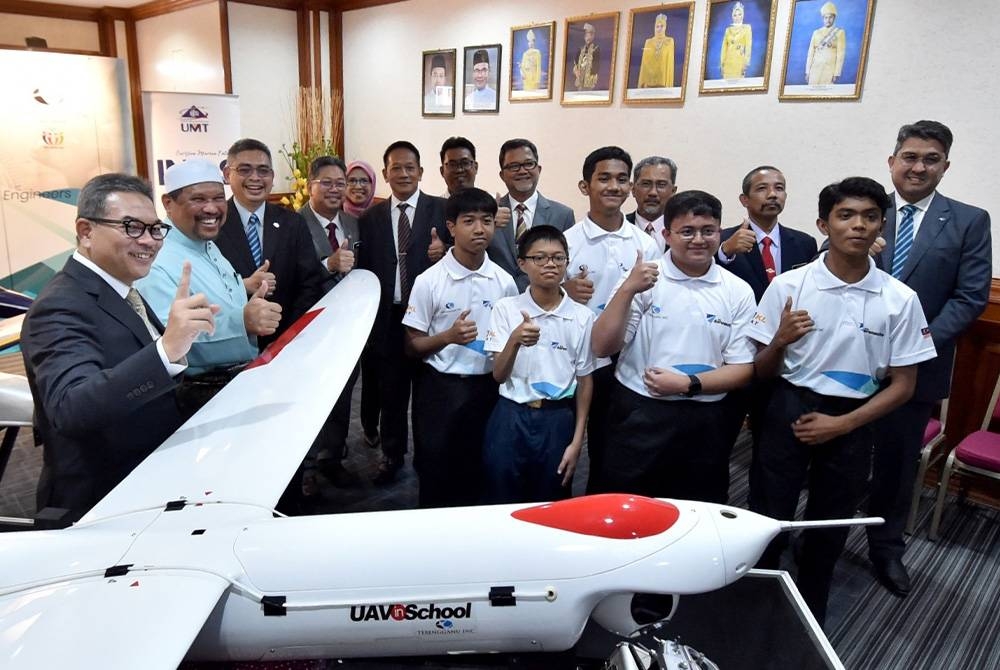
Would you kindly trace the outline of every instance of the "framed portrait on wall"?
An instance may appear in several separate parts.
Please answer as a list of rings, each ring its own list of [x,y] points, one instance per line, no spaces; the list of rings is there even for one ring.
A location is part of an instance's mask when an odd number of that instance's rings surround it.
[[[464,47],[464,72],[463,113],[497,113],[499,109],[498,81],[500,81],[501,61],[501,44],[493,44]]]
[[[795,0],[792,5],[779,100],[855,100],[860,99],[868,51],[875,0]]]
[[[511,54],[509,90],[509,98],[510,102],[525,101],[550,100],[552,96],[552,74],[553,48],[555,36],[555,21],[511,27]]]
[[[455,117],[455,112],[454,94],[456,77],[456,49],[450,50],[423,51],[422,102],[422,116],[427,117]]]
[[[608,105],[612,103],[619,20],[619,11],[566,19],[562,91],[562,105]]]
[[[693,23],[694,2],[684,2],[632,9],[630,13],[630,23],[628,37],[626,74],[623,99],[626,104],[651,104],[669,102],[683,102]]]
[[[707,9],[700,94],[767,91],[769,83],[770,64],[776,15],[777,0],[708,0]]]

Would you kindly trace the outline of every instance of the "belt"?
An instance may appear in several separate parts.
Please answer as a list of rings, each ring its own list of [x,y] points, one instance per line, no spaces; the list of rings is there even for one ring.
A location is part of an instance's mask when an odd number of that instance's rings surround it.
[[[521,403],[522,406],[537,410],[546,409],[571,408],[575,406],[575,398],[565,398],[556,400],[548,399],[539,399],[523,403]]]

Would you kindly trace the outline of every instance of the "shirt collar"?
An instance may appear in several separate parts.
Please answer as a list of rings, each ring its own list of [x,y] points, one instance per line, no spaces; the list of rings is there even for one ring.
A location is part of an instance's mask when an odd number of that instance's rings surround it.
[[[932,193],[917,202],[909,203],[900,196],[897,191],[894,195],[894,199],[895,209],[898,215],[902,207],[911,204],[922,212],[926,212],[928,209],[937,191],[933,191]]]
[[[407,200],[400,200],[393,194],[390,199],[392,208],[397,209],[400,204],[405,203],[407,204],[409,208],[415,211],[420,193],[418,188]]]
[[[637,209],[635,214],[636,224],[644,231],[647,225],[651,224],[657,230],[662,230],[664,227],[664,216],[660,215],[657,219],[651,221],[642,216]]]
[[[165,239],[165,244],[178,244],[186,248],[191,249],[200,253],[207,253],[211,241],[206,240],[194,239],[189,238],[181,229],[168,218],[166,221],[172,225],[175,233],[167,236]]]
[[[625,239],[631,238],[635,227],[622,216],[622,225],[617,231],[607,231],[591,220],[588,214],[583,221],[583,230],[587,238],[592,240],[607,236],[616,236]]]
[[[692,277],[686,274],[675,265],[672,259],[671,250],[668,248],[661,261],[664,275],[674,281],[699,281],[712,284],[719,284],[722,280],[721,273],[713,257],[711,266],[705,274],[697,277]]]
[[[131,287],[109,274],[88,258],[76,250],[72,256],[75,260],[92,271],[100,277],[118,294],[124,299],[127,295]]]
[[[491,262],[488,256],[484,256],[484,260],[481,266],[476,269],[470,269],[461,264],[454,256],[453,249],[449,249],[446,253],[442,260],[445,269],[453,280],[460,280],[474,274],[486,277],[490,277]]]
[[[576,318],[572,304],[572,300],[565,291],[562,291],[562,298],[556,308],[550,311],[547,311],[536,303],[531,295],[529,286],[521,295],[521,302],[520,306],[531,318],[535,318],[545,315],[549,315],[572,321]]]
[[[234,197],[233,201],[245,229],[247,225],[251,214],[256,214],[262,226],[263,225],[266,202],[261,204],[257,209],[251,212],[251,211],[247,209]]]
[[[861,289],[873,293],[881,293],[885,275],[877,270],[874,259],[868,256],[869,271],[860,281],[850,284],[835,276],[826,266],[825,259],[829,252],[823,252],[820,257],[815,263],[817,273],[815,279],[817,288],[821,290],[828,290],[846,287]]]
[[[537,208],[538,194],[537,188],[528,199],[526,199],[523,203],[529,215],[533,215]],[[516,210],[517,205],[520,204],[512,195],[508,193],[512,212]]]
[[[780,246],[780,223],[776,223],[770,232],[766,233],[756,222],[751,219],[748,219],[752,229],[755,233],[758,245],[760,245],[765,237],[769,237],[772,241],[772,246]]]

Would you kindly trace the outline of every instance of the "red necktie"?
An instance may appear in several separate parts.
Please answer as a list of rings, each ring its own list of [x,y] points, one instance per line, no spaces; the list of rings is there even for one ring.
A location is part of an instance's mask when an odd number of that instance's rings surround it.
[[[337,231],[337,226],[332,220],[326,227],[328,231],[328,238],[330,243],[331,249],[331,254],[336,253],[339,249],[339,244],[336,233]]]
[[[775,263],[770,248],[773,242],[771,238],[765,236],[762,241],[763,247],[761,254],[768,283],[771,283],[777,274]]]

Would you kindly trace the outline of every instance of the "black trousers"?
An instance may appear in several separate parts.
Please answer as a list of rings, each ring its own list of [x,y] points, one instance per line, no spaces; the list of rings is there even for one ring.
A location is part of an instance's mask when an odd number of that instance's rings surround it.
[[[725,503],[728,497],[729,459],[734,441],[732,424],[735,415],[725,399],[714,402],[653,399],[637,393],[614,380],[608,413],[606,449],[600,481],[603,492],[624,492],[656,497],[664,497]]]
[[[589,462],[589,471],[586,489],[587,494],[599,493],[606,490],[600,480],[603,473],[603,461],[606,448],[607,425],[609,408],[613,388],[617,383],[614,377],[614,372],[618,355],[613,357],[612,364],[594,371],[591,376],[593,383],[592,398],[587,421],[587,451]]]
[[[307,455],[307,464],[312,464],[320,457],[333,459],[338,462],[347,456],[347,439],[349,432],[351,406],[353,391],[360,372],[360,366],[355,366],[347,383],[319,432]]]
[[[912,495],[925,428],[934,406],[931,402],[910,401],[873,423],[874,439],[875,443],[868,513],[873,516],[883,516],[887,522],[883,525],[867,527],[869,556],[887,559],[902,557],[905,547],[903,536],[905,525],[912,499]]]
[[[381,387],[379,378],[378,357],[374,355],[367,349],[362,353],[360,365],[362,386],[360,406],[360,418],[363,431],[365,435],[374,436],[379,433],[380,405],[380,399]]]
[[[387,336],[383,347],[378,351],[372,350],[379,376],[379,408],[381,412],[380,422],[382,441],[382,450],[386,458],[401,464],[407,451],[409,439],[409,425],[408,414],[412,384],[419,371],[420,362],[407,356],[404,351],[405,329],[401,322],[405,309],[405,305],[393,305],[387,328]]]
[[[866,401],[825,396],[780,381],[773,392],[762,428],[758,459],[757,490],[753,498],[753,511],[781,520],[793,520],[802,486],[807,482],[809,491],[805,520],[853,517],[865,490],[871,451],[871,429],[864,427],[819,445],[805,445],[794,436],[791,425],[802,415],[813,411],[831,415],[846,414]],[[797,585],[806,602],[819,622],[824,623],[833,570],[846,542],[849,528],[803,530]],[[780,557],[789,540],[789,533],[781,533],[768,547],[758,564],[759,568],[778,569]]]
[[[414,465],[419,477],[419,506],[423,508],[470,505],[477,504],[482,496],[483,460],[483,444],[486,426],[498,398],[498,385],[491,374],[465,376],[441,373],[428,365],[423,365],[414,387],[413,416],[414,444]]]

